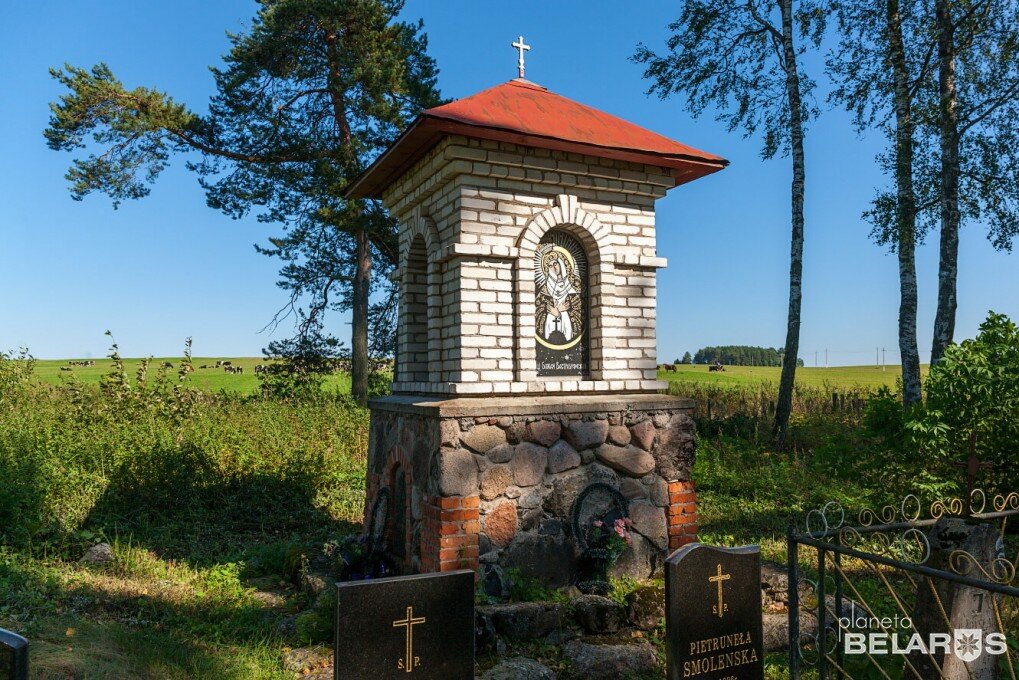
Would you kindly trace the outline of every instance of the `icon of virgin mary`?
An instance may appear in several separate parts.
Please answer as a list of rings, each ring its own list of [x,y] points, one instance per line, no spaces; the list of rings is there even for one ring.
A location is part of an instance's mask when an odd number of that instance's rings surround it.
[[[536,332],[546,345],[555,349],[564,349],[570,346],[583,335],[583,302],[580,292],[581,286],[573,256],[565,249],[555,244],[547,243],[541,245],[538,250],[541,279],[536,291]]]

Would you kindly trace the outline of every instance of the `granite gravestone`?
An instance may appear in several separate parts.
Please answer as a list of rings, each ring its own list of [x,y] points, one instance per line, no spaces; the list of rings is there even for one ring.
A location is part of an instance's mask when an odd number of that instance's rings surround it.
[[[378,680],[402,678],[413,680],[472,680],[474,676],[474,572],[469,569],[439,574],[425,574],[337,584],[337,606],[334,668],[336,680]]]
[[[28,680],[28,640],[18,635],[0,628],[0,680]]]
[[[728,680],[747,679],[760,680],[764,678],[760,555],[758,545],[727,549],[694,543],[677,550],[666,562],[666,608],[668,680]]]

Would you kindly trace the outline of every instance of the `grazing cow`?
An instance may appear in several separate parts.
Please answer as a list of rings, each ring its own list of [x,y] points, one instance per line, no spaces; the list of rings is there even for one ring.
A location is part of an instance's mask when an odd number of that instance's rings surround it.
[[[208,367],[208,366],[204,364],[199,366],[199,369],[207,369]]]
[[[60,367],[60,370],[63,371],[72,371],[72,368],[68,367]]]
[[[174,367],[174,363],[167,361],[165,361],[161,363],[161,367],[165,369],[169,369]]]
[[[677,372],[677,368],[675,364],[666,364],[665,367],[665,371],[668,372]]]

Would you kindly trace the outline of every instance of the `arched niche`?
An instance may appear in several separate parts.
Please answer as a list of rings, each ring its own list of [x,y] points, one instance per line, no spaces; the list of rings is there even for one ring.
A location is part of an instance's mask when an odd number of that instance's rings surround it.
[[[408,250],[401,283],[401,330],[399,338],[399,357],[400,363],[399,380],[407,382],[425,382],[429,380],[428,331],[429,310],[428,305],[428,252],[424,236],[419,233],[412,238]]]
[[[604,368],[604,336],[603,301],[614,299],[614,263],[608,255],[612,250],[611,230],[599,221],[595,215],[584,210],[575,196],[563,194],[555,197],[551,207],[538,213],[531,218],[517,241],[518,251],[516,274],[516,339],[517,345],[515,375],[518,381],[530,382],[602,380]],[[566,234],[580,244],[587,261],[587,275],[586,326],[588,330],[587,370],[580,375],[555,376],[551,375],[539,375],[537,368],[538,358],[537,325],[537,284],[535,272],[537,254],[548,233]]]

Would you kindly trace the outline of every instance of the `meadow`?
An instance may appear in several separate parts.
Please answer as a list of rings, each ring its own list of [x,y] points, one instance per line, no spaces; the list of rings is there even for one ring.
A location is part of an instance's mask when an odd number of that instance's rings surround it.
[[[265,359],[256,357],[192,357],[192,363],[195,370],[189,377],[189,384],[201,390],[212,392],[224,391],[239,394],[253,394],[259,390],[259,380],[254,367],[268,363]],[[114,366],[112,358],[93,359],[95,366],[71,366],[68,361],[86,361],[82,360],[40,360],[36,362],[35,373],[40,380],[56,385],[72,377],[84,384],[97,384]],[[350,374],[336,372],[325,379],[324,388],[328,391],[350,392]],[[176,367],[180,361],[180,357],[155,357],[150,359],[151,366],[157,367],[166,361]],[[223,367],[215,367],[218,361],[230,361],[233,367],[243,368],[243,374],[234,374],[226,372]],[[136,370],[142,360],[138,358],[124,358],[128,371]]]
[[[191,360],[196,369],[189,379],[190,383],[200,389],[216,392],[221,390],[241,394],[252,394],[258,390],[259,382],[254,366],[267,363],[264,359],[255,357],[195,357]],[[861,388],[875,389],[883,385],[894,389],[901,375],[901,369],[898,365],[880,366],[866,366],[812,367],[797,368],[797,384],[804,387],[856,389]],[[724,372],[710,372],[707,365],[678,365],[675,372],[659,370],[659,378],[673,383],[693,383],[705,385],[753,385],[763,383],[778,385],[781,371],[779,367],[726,366]],[[98,384],[104,374],[109,372],[113,364],[111,358],[94,359],[96,365],[88,367],[72,366],[67,362],[74,360],[37,360],[35,371],[37,378],[56,385],[72,376],[85,384]],[[337,372],[327,378],[324,386],[328,390],[350,391],[349,374]],[[231,361],[233,366],[243,368],[243,374],[231,374],[216,366],[217,361]],[[166,361],[177,366],[178,357],[157,357],[150,360],[154,367]],[[124,359],[130,371],[139,365],[141,358]],[[921,373],[926,374],[927,366],[923,365]]]
[[[796,371],[796,383],[804,387],[831,388],[874,389],[884,386],[894,389],[901,376],[901,367],[897,365],[881,366],[867,365],[865,366],[799,367]],[[678,383],[695,383],[707,385],[742,385],[764,383],[777,385],[780,379],[781,367],[725,366],[725,372],[711,372],[708,365],[689,365],[677,364],[675,372],[659,371],[660,379]],[[921,366],[921,374],[926,375],[928,365]]]
[[[253,368],[258,359],[231,358],[246,369],[241,377],[197,366],[215,364],[216,358],[194,358],[195,371],[182,380],[170,369],[160,378],[153,367],[142,384],[135,377],[138,360],[97,360],[95,367],[59,371],[66,361],[27,362],[0,356],[0,625],[30,637],[34,678],[294,678],[286,659],[291,648],[329,639],[329,614],[308,610],[314,603],[300,586],[301,564],[322,554],[325,542],[360,530],[369,413],[349,400],[344,376],[334,376],[322,394],[290,402],[261,395]],[[886,467],[873,461],[879,443],[862,426],[860,409],[832,410],[832,376],[842,393],[869,396],[873,379],[893,384],[891,370],[878,377],[867,369],[830,369],[819,386],[797,385],[792,451],[775,451],[767,437],[768,407],[774,397],[773,370],[733,368],[720,376],[700,367],[687,367],[668,377],[671,392],[696,398],[701,439],[694,477],[699,486],[702,540],[720,544],[760,543],[768,559],[784,560],[784,528],[827,500],[838,499],[849,507],[878,504],[895,490]],[[101,540],[113,544],[113,562],[100,568],[79,562],[87,550]],[[769,667],[769,677],[782,678],[781,658]]]

